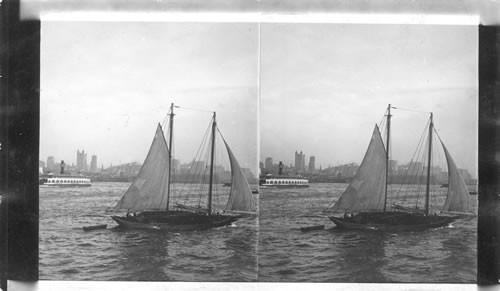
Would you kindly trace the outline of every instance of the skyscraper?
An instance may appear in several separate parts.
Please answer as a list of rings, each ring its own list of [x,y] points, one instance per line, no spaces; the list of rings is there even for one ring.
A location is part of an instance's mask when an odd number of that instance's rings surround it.
[[[305,168],[305,153],[304,155],[302,151],[299,154],[296,150],[295,155],[295,170],[298,171],[303,171]]]
[[[77,152],[77,169],[81,171],[86,171],[88,170],[87,161],[87,155],[83,149],[81,152],[78,149]]]
[[[96,155],[92,155],[90,169],[90,171],[94,173],[97,172],[97,157]]]
[[[309,172],[311,172],[311,173],[315,171],[315,156],[311,156],[310,158],[309,165]]]
[[[273,161],[272,157],[267,157],[265,160],[265,169],[267,172],[271,172],[273,167]]]
[[[55,168],[55,158],[53,156],[49,156],[47,159],[47,167],[49,171],[53,171]]]

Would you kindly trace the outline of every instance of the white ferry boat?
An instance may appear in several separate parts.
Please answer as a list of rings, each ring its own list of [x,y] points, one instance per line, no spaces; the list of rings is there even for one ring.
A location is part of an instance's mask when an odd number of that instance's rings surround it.
[[[276,176],[265,176],[260,179],[260,186],[264,188],[302,188],[309,187],[309,180],[302,177]]]
[[[80,176],[71,176],[57,176],[39,177],[39,186],[42,187],[87,187],[91,186],[91,179]]]

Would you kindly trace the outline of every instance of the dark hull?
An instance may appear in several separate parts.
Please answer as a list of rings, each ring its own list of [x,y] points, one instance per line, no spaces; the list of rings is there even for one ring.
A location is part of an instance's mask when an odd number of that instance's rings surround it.
[[[371,230],[387,232],[398,232],[419,231],[446,226],[457,218],[457,216],[438,216],[436,215],[426,216],[419,214],[400,212],[384,212],[379,213],[361,213],[349,218],[329,217],[339,228],[362,230]]]
[[[237,220],[241,216],[219,215],[208,215],[201,213],[195,213],[184,211],[172,211],[168,213],[141,213],[135,217],[131,216],[120,217],[118,216],[110,216],[114,221],[118,223],[119,227],[129,229],[147,229],[152,230],[175,231],[203,230],[228,225]]]

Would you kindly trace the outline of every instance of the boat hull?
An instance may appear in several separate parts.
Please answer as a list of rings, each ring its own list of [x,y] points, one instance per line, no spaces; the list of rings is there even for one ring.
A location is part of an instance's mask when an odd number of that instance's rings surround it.
[[[146,229],[151,230],[174,231],[202,230],[229,225],[242,216],[218,215],[208,215],[201,213],[193,213],[181,211],[177,211],[175,212],[167,213],[160,215],[142,215],[142,213],[135,217],[133,216],[110,216],[121,228],[130,229]]]
[[[371,230],[387,232],[404,232],[419,231],[446,226],[459,217],[457,216],[436,216],[438,215],[425,216],[420,214],[396,212],[380,213],[361,213],[348,218],[344,217],[345,218],[330,216],[330,220],[334,222],[337,227],[345,229],[366,230]]]

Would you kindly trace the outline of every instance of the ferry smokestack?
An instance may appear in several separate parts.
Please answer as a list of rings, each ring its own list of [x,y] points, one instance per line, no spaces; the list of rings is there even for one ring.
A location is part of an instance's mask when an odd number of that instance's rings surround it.
[[[65,173],[64,169],[65,165],[63,160],[61,160],[61,165],[60,174],[64,174]]]
[[[283,174],[283,164],[280,160],[279,165],[279,170],[278,174],[281,175]]]

